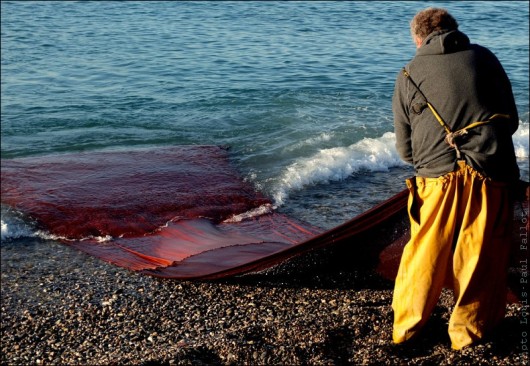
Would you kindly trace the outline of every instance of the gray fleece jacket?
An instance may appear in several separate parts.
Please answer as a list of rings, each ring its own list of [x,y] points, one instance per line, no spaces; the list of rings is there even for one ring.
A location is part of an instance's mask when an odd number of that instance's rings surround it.
[[[451,31],[434,32],[426,38],[414,57],[405,67],[414,82],[448,125],[452,131],[458,130],[476,121],[483,121],[497,113],[510,115],[509,118],[497,119],[486,125],[470,129],[468,134],[459,138],[460,149],[467,163],[484,175],[494,180],[511,181],[518,179],[519,175],[512,138],[513,133],[517,130],[519,120],[510,82],[502,66],[494,54],[484,47],[470,43],[468,38],[463,32]],[[397,150],[403,160],[415,165],[416,175],[426,177],[437,177],[455,170],[457,166],[456,151],[444,142],[445,132],[426,104],[425,100],[401,71],[396,81],[393,99],[393,108]]]

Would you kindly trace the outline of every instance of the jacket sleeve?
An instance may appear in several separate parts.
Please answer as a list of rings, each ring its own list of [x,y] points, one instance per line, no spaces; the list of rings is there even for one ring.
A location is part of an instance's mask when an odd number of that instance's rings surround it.
[[[512,136],[517,130],[519,126],[519,118],[515,100],[512,88],[511,83],[504,69],[501,65],[501,71],[503,88],[502,95],[504,95],[506,99],[508,114],[511,116],[509,128]]]
[[[510,115],[508,130],[511,135],[515,133],[519,125],[519,118],[511,83],[505,70],[496,56],[488,49],[486,49],[488,63],[489,61],[490,68],[487,72],[488,76],[488,88],[492,93],[488,102],[491,105],[493,105],[496,113],[504,113]]]
[[[400,72],[397,77],[392,101],[392,105],[394,120],[394,128],[396,139],[396,148],[402,160],[408,163],[413,163],[412,153],[411,132],[411,127],[409,117],[408,100],[407,85],[408,81],[406,80],[404,75]]]

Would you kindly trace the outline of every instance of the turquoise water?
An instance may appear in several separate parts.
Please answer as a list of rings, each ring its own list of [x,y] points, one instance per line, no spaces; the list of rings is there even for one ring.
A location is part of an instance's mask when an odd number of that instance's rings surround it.
[[[273,199],[277,209],[326,228],[339,224],[404,188],[403,179],[413,171],[401,162],[395,152],[391,108],[394,80],[400,68],[413,57],[415,50],[409,34],[408,23],[416,11],[429,5],[448,7],[473,42],[489,47],[502,62],[512,82],[522,124],[514,139],[523,176],[528,179],[529,67],[529,2],[329,2],[104,2],[41,2],[1,1],[1,157],[5,159],[55,153],[194,144],[229,145],[232,159],[244,178]],[[16,232],[14,218],[3,208],[2,227]]]

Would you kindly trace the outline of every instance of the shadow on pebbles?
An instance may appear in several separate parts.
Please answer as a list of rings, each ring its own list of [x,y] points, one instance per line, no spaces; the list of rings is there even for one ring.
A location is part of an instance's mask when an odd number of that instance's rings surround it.
[[[3,242],[1,248],[2,364],[17,365],[37,364],[146,365],[244,365],[349,364],[396,365],[439,365],[470,364],[522,365],[528,363],[527,336],[527,308],[520,304],[508,305],[506,319],[491,339],[464,351],[452,351],[447,333],[447,324],[452,304],[452,293],[445,289],[431,319],[417,343],[406,347],[393,346],[391,340],[392,316],[392,283],[382,279],[368,269],[353,269],[331,263],[324,253],[313,253],[287,262],[267,271],[222,281],[200,282],[165,280],[148,277],[107,264],[64,245],[51,241],[26,239]]]

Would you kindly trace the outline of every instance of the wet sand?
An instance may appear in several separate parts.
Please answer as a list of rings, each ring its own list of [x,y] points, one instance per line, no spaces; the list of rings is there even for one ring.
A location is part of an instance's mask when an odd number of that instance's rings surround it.
[[[521,323],[527,321],[521,304],[508,305],[506,319],[493,337],[472,348],[461,351],[451,351],[446,328],[452,305],[452,293],[444,292],[421,338],[416,344],[406,347],[394,347],[391,341],[392,301],[392,284],[367,270],[353,270],[316,260],[324,257],[321,252],[293,260],[265,272],[217,282],[194,282],[156,279],[110,265],[62,244],[26,239],[1,243],[2,364],[13,365],[42,364],[94,365],[111,364],[154,365],[205,365],[226,364],[285,365],[308,364],[437,365],[472,364],[519,365],[528,364],[527,342],[527,325]]]

